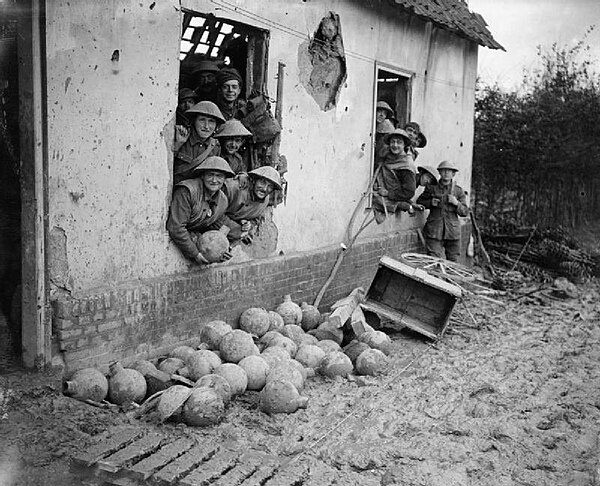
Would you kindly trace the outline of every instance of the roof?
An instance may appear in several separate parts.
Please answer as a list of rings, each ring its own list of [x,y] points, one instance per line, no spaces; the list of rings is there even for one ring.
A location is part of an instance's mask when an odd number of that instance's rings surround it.
[[[464,0],[388,0],[393,4],[401,7],[409,11],[415,15],[426,19],[439,25],[443,28],[452,31],[488,48],[506,50],[493,37],[487,27],[487,24],[481,15],[473,12],[469,11],[468,6]]]

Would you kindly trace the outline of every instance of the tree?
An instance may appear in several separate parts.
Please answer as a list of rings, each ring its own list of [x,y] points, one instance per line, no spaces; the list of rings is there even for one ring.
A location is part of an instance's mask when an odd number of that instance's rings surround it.
[[[476,95],[473,179],[477,214],[484,222],[501,214],[514,219],[523,224],[536,224],[541,227],[556,225],[574,226],[583,222],[585,218],[595,216],[600,210],[600,91],[599,75],[593,72],[591,60],[579,60],[589,49],[582,41],[573,47],[560,47],[555,43],[547,52],[538,47],[541,68],[525,75],[520,89],[510,92],[503,91],[498,85],[488,86],[478,83]]]

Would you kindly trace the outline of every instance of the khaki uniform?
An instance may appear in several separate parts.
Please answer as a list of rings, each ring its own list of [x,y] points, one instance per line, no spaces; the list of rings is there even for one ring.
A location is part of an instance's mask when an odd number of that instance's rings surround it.
[[[189,137],[177,152],[174,158],[174,184],[186,179],[191,179],[198,176],[193,172],[207,157],[215,155],[216,156],[220,155],[220,143],[216,138],[210,137],[204,140],[199,137],[195,129],[191,128]]]
[[[256,199],[253,192],[251,179],[245,188],[240,187],[240,181],[237,179],[227,179],[224,184],[223,190],[229,202],[226,211],[223,224],[229,227],[230,231],[228,237],[232,242],[241,239],[241,220],[249,220],[255,226],[266,211],[270,201],[270,195],[263,200]]]
[[[212,196],[206,191],[202,179],[197,178],[183,181],[176,184],[166,226],[172,240],[187,258],[194,259],[199,252],[196,243],[200,234],[209,230],[212,225],[219,227],[228,205],[226,195],[220,190]]]

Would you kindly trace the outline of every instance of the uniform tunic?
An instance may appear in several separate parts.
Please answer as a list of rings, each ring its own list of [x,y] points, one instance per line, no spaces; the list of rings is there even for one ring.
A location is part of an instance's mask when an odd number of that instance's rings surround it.
[[[246,107],[246,103],[244,100],[238,99],[230,105],[226,103],[220,98],[216,103],[223,116],[225,120],[237,119],[241,120],[244,116],[244,108]]]
[[[226,154],[222,153],[220,156],[226,160],[233,171],[236,174],[248,172],[245,161],[240,154],[236,152],[237,153],[231,154]]]
[[[463,189],[459,185],[454,185],[452,190],[452,184],[444,185],[437,183],[439,185],[427,186],[421,195],[417,200],[417,203],[422,205],[430,211],[423,233],[426,238],[430,238],[438,240],[460,240],[460,226],[458,216],[468,216],[468,208],[466,195]],[[458,207],[448,203],[448,195],[452,192],[459,202]],[[436,207],[432,204],[433,198],[440,200]]]
[[[410,201],[414,195],[416,190],[416,179],[415,168],[410,154],[403,154],[396,156],[388,153],[381,158],[380,163],[381,165],[377,179],[377,185],[387,190],[387,196],[374,198],[374,208],[382,210],[382,198],[385,203],[387,210],[393,212],[398,209],[406,211],[410,206]]]
[[[210,137],[206,139],[201,139],[194,128],[191,128],[189,137],[176,153],[174,163],[174,184],[186,179],[191,179],[198,176],[193,172],[207,157],[220,155],[220,146],[219,142],[216,138]]]
[[[198,253],[196,242],[200,234],[210,229],[210,226],[222,220],[227,208],[227,199],[224,193],[220,190],[213,195],[208,194],[201,178],[186,180],[176,184],[167,222],[167,229],[172,240],[187,258],[194,259]]]
[[[262,200],[257,199],[254,194],[252,182],[245,188],[240,188],[240,181],[237,179],[227,179],[224,184],[223,190],[229,202],[226,212],[223,224],[231,228],[228,237],[231,240],[237,240],[241,238],[241,220],[253,221],[256,225],[257,220],[264,214],[269,204],[270,199],[269,195]]]

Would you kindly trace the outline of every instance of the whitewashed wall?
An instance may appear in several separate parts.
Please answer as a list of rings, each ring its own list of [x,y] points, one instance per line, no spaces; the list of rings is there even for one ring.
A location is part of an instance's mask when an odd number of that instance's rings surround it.
[[[171,144],[177,92],[181,14],[178,0],[56,1],[47,4],[47,37],[50,259],[57,271],[51,272],[54,283],[75,292],[140,278],[151,278],[188,270],[188,265],[169,240],[164,226],[171,192]],[[281,151],[288,158],[288,203],[277,207],[273,217],[279,229],[278,251],[288,254],[340,243],[353,209],[367,187],[371,171],[371,138],[376,60],[414,74],[411,117],[420,123],[430,142],[417,161],[432,165],[447,157],[461,167],[457,180],[465,189],[469,187],[473,132],[474,85],[476,73],[477,45],[435,28],[390,6],[379,12],[357,1],[295,0],[246,1],[182,0],[182,7],[250,24],[270,31],[268,90],[275,97],[277,62],[286,63]],[[323,113],[301,83],[298,54],[329,10],[340,14],[348,74],[336,108]],[[423,219],[403,216],[369,228],[365,235],[383,233],[422,224]],[[119,50],[118,62],[112,54]]]

